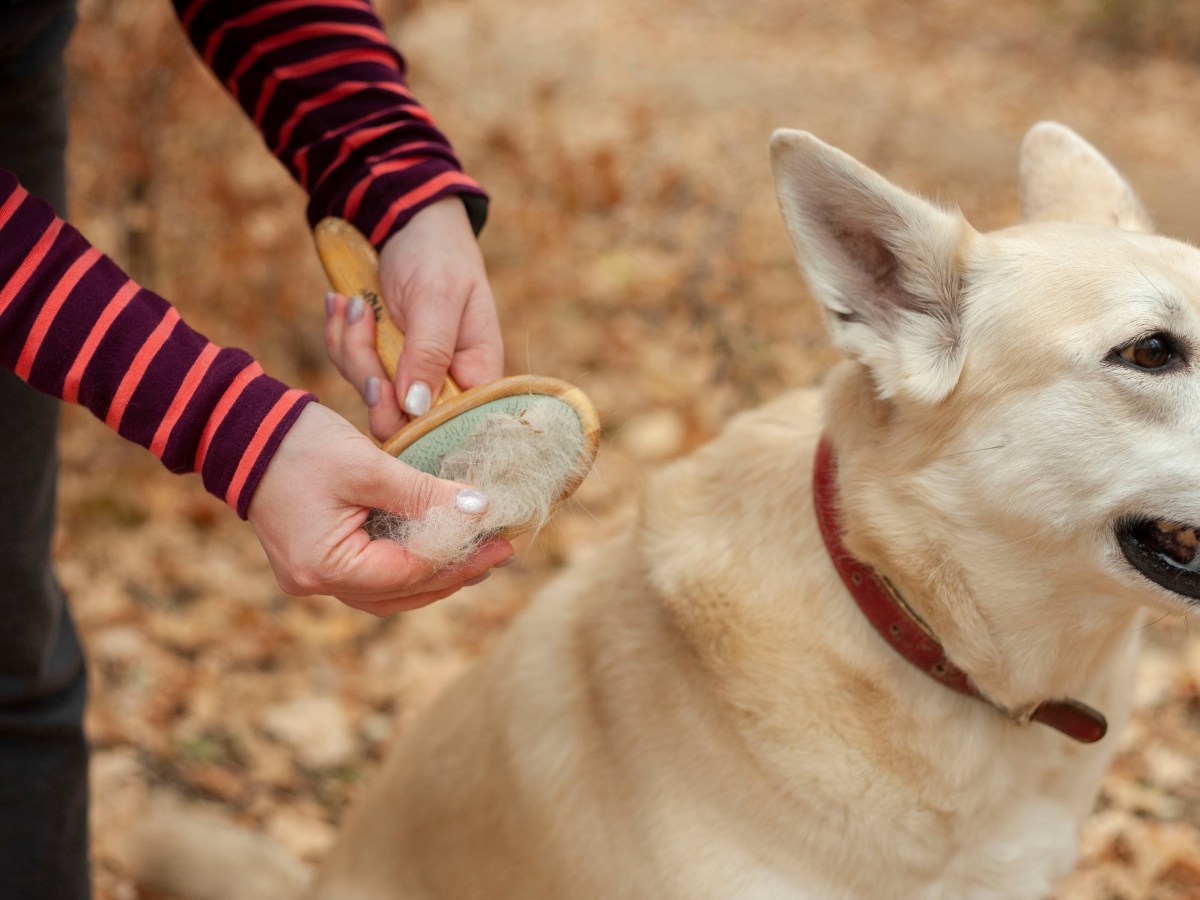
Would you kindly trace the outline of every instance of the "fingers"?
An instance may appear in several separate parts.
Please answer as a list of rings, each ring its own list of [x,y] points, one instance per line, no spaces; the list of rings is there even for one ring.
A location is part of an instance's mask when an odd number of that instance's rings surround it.
[[[379,616],[418,608],[453,594],[464,587],[483,580],[494,566],[505,563],[512,558],[512,546],[507,541],[496,539],[482,545],[466,561],[431,573],[425,578],[407,585],[399,591],[395,586],[395,573],[407,565],[412,569],[415,558],[400,545],[384,540],[369,541],[355,562],[355,586],[335,595],[349,606]],[[415,567],[428,567],[427,563],[419,561]]]
[[[296,597],[324,593],[335,597],[349,606],[374,615],[389,615],[395,612],[419,608],[486,579],[493,567],[507,565],[513,558],[512,546],[506,540],[494,539],[483,544],[465,561],[442,569],[409,553],[401,545],[384,540],[366,541],[346,571],[331,584],[327,578],[317,588],[280,578],[280,585],[285,592]],[[314,575],[313,582],[322,582],[321,577]]]
[[[326,296],[326,311],[325,342],[328,355],[340,372],[359,392],[368,408],[368,420],[371,433],[381,442],[388,440],[408,421],[400,408],[393,385],[380,362],[375,344],[375,319],[370,308],[361,297],[348,298],[332,292]]]

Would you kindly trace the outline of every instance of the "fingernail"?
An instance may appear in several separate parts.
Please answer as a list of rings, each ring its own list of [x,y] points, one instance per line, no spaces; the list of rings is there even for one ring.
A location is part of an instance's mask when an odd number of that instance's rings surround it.
[[[486,580],[491,575],[491,571],[489,570],[477,576],[464,582],[464,586],[474,586]]]
[[[432,400],[430,387],[422,381],[416,381],[411,384],[406,394],[403,406],[404,411],[411,416],[423,415],[430,410]]]
[[[458,492],[455,498],[455,506],[458,511],[470,515],[476,515],[485,512],[490,502],[488,496],[482,492],[472,488],[464,488]]]
[[[326,293],[325,298],[325,306],[327,317],[333,316],[334,311],[336,294],[331,291]]]
[[[355,324],[361,319],[363,314],[365,303],[363,299],[360,295],[354,295],[350,299],[347,311],[347,324]]]
[[[366,379],[364,386],[364,399],[369,407],[375,406],[381,398],[381,382],[376,376],[371,376]]]
[[[493,568],[504,568],[514,564],[517,560],[517,556],[514,554],[493,565]]]

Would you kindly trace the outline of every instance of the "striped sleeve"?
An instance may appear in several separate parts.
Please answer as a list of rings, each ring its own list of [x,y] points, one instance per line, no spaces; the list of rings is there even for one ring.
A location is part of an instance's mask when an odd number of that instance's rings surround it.
[[[326,215],[338,215],[351,221],[378,247],[422,208],[453,193],[462,196],[477,234],[486,218],[487,198],[476,182],[465,174],[450,145],[405,84],[403,58],[393,49],[369,0],[174,0],[175,9],[196,50],[259,128],[267,144],[309,194],[308,220],[314,224]]]
[[[44,202],[26,193],[13,174],[0,168],[0,364],[40,391],[84,406],[122,436],[150,449],[172,472],[199,472],[206,488],[245,517],[252,495],[279,443],[312,396],[271,379],[247,353],[218,346],[187,326],[167,301],[134,283],[118,266],[92,246]]]

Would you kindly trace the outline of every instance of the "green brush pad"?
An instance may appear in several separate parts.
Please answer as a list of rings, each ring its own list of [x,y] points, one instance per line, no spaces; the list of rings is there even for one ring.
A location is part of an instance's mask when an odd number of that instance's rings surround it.
[[[517,394],[490,401],[465,411],[432,430],[398,454],[397,458],[403,462],[434,476],[440,475],[443,458],[460,447],[478,431],[487,417],[494,414],[522,416],[536,409],[539,421],[553,423],[553,427],[562,429],[561,435],[574,434],[582,450],[582,424],[577,412],[569,403],[555,396],[543,394]]]

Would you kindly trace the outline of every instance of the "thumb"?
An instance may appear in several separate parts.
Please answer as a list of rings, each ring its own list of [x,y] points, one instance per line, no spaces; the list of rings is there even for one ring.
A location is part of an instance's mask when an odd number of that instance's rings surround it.
[[[432,507],[452,507],[464,515],[474,518],[481,516],[487,511],[490,501],[484,492],[463,483],[437,478],[404,463],[382,450],[373,449],[371,465],[358,468],[359,478],[355,488],[358,495],[352,501],[358,505],[367,506],[408,518],[418,518]]]

